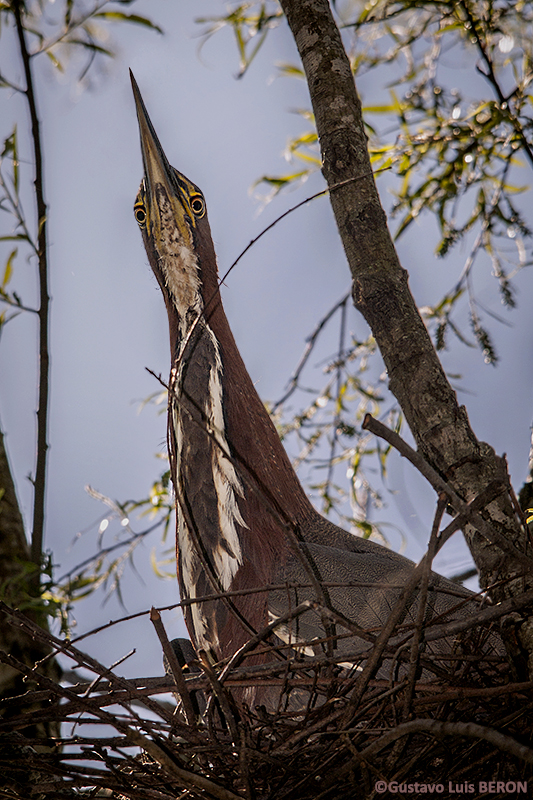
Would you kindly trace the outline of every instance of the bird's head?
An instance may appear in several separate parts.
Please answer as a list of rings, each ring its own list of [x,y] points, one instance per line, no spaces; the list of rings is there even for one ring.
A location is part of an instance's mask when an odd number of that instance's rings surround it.
[[[144,171],[144,175],[134,206],[134,215],[141,230],[149,261],[163,292],[172,328],[174,314],[181,330],[188,327],[217,295],[218,291],[216,258],[207,216],[205,199],[200,189],[181,173],[169,164],[147,112],[134,77],[130,72],[138,119]]]

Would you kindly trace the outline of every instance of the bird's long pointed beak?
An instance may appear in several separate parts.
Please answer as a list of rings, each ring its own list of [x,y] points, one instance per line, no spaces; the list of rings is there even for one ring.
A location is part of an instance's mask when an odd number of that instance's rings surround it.
[[[166,187],[170,197],[172,193],[172,169],[166,157],[150,119],[135,79],[130,68],[130,75],[136,108],[140,134],[140,138],[147,195],[152,200],[154,196],[154,187],[159,183]]]

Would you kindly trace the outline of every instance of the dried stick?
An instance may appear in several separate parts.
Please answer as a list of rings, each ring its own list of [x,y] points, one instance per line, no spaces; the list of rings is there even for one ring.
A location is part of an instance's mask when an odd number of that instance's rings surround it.
[[[520,551],[478,514],[474,512],[469,506],[439,474],[428,463],[425,459],[405,442],[398,434],[370,415],[366,414],[363,422],[362,428],[389,442],[402,456],[406,457],[434,488],[439,493],[444,492],[449,498],[456,511],[464,515],[473,526],[490,542],[498,545],[503,551],[508,553],[530,570],[533,568],[533,559]],[[502,481],[502,492],[507,490],[506,484]]]
[[[206,651],[200,650],[198,654],[202,669],[208,678],[212,688],[214,695],[218,701],[226,722],[229,728],[233,743],[238,748],[240,741],[235,713],[231,707],[234,703],[227,689],[222,685],[209,661]]]
[[[272,414],[293,394],[297,387],[299,378],[312,352],[319,334],[339,308],[345,308],[347,301],[351,295],[351,291],[349,291],[333,306],[317,324],[312,333],[307,337],[304,351],[298,363],[289,380],[286,391],[280,399],[273,404],[272,409]]]
[[[442,722],[437,720],[417,719],[399,725],[382,736],[358,754],[356,760],[367,760],[376,754],[386,746],[401,737],[415,733],[424,732],[440,737],[447,736],[457,737],[461,736],[486,741],[502,751],[510,754],[529,764],[533,764],[533,750],[521,744],[509,736],[505,735],[494,729],[470,722]]]
[[[447,500],[445,494],[440,494],[438,500],[431,532],[425,564],[422,576],[419,597],[419,605],[413,638],[410,651],[408,682],[405,692],[403,710],[403,719],[406,720],[409,716],[411,704],[413,698],[420,653],[419,648],[421,642],[427,603],[428,586],[431,566],[437,550],[438,535],[441,523],[446,507]]]
[[[357,680],[356,688],[351,697],[345,713],[344,723],[348,724],[350,716],[358,705],[368,684],[379,665],[382,656],[389,640],[405,612],[405,608],[410,597],[415,590],[426,568],[429,553],[425,555],[414,569],[409,579],[403,588],[400,596],[378,637],[370,657]],[[482,502],[479,496],[475,498],[468,504],[461,501],[464,512],[464,519],[469,518],[473,515],[473,508],[478,508],[481,502],[485,504],[492,499],[492,492],[499,491],[496,487],[492,487],[491,491],[486,494]],[[463,514],[461,514],[441,534],[436,545],[436,552],[449,537],[460,525],[459,519]],[[463,629],[471,627],[473,623],[473,617],[463,622]],[[377,421],[366,414],[365,423],[369,417],[373,424]],[[440,638],[446,634],[440,633],[433,638]],[[448,628],[448,626],[440,625],[438,629]],[[423,637],[428,640],[427,629]],[[380,424],[389,433],[394,433]],[[450,627],[455,623],[449,623]]]
[[[473,628],[475,626],[488,623],[533,604],[533,589],[519,596],[510,598],[494,606],[488,607],[464,620],[429,626],[425,631],[424,635],[425,641],[432,641]]]
[[[150,620],[154,626],[156,632],[169,665],[176,684],[176,687],[182,701],[183,711],[187,722],[190,726],[195,727],[196,723],[194,708],[192,702],[180,664],[168,638],[166,631],[159,612],[153,605],[150,611]]]
[[[439,705],[446,702],[477,698],[482,698],[501,697],[507,694],[521,694],[525,697],[530,697],[533,690],[533,681],[521,682],[483,688],[479,688],[457,687],[446,691],[442,691],[440,686],[436,687],[431,687],[432,694],[425,697],[419,696],[414,700],[414,706],[419,707]],[[422,691],[425,687],[419,687]]]
[[[108,674],[108,669],[94,658],[72,646],[69,641],[63,641],[52,634],[45,631],[19,611],[12,609],[4,603],[0,601],[0,610],[13,619],[13,623],[30,634],[33,638],[51,645],[56,649],[56,654],[63,653],[68,655],[79,664],[85,666],[100,676]],[[128,691],[134,689],[127,679],[115,675],[111,673],[109,677],[112,684]],[[162,707],[148,697],[143,697],[143,703],[158,716],[165,716]],[[31,671],[31,675],[40,680],[42,676],[38,674],[35,668]],[[38,662],[37,667],[42,662]]]
[[[219,676],[219,680],[221,684],[225,681],[231,671],[240,664],[245,656],[257,646],[261,641],[263,641],[274,632],[276,628],[288,621],[295,619],[303,613],[312,608],[318,607],[318,605],[309,601],[304,601],[295,608],[278,617],[253,636],[235,652]]]

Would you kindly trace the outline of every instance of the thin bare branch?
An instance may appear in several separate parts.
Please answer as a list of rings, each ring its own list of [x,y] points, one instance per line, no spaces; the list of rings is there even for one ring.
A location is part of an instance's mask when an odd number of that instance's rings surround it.
[[[31,559],[38,568],[30,580],[32,590],[36,597],[40,592],[40,573],[44,535],[47,468],[48,432],[49,374],[49,307],[47,237],[47,208],[44,196],[44,171],[41,140],[40,123],[38,115],[29,52],[26,44],[25,31],[22,19],[23,3],[15,2],[13,6],[20,52],[23,64],[26,84],[25,95],[30,115],[35,168],[34,184],[37,209],[37,244],[40,306],[39,311],[39,369],[37,423],[37,456],[34,480],[34,496],[31,547]]]
[[[412,448],[396,433],[370,415],[366,413],[362,427],[387,441],[403,456],[407,458],[428,481],[438,493],[443,492],[447,495],[456,511],[465,516],[468,521],[489,541],[498,545],[503,551],[511,554],[517,561],[530,570],[533,566],[533,559],[520,551],[491,525],[463,501],[452,488],[421,455]],[[502,481],[500,493],[507,490],[506,482]]]
[[[172,675],[175,681],[177,690],[181,698],[184,712],[187,724],[194,726],[195,722],[195,715],[193,706],[190,695],[187,688],[185,679],[180,665],[168,638],[159,612],[156,608],[152,607],[150,611],[150,620],[154,626],[164,653],[168,661]]]
[[[374,743],[359,753],[358,758],[364,760],[377,753],[389,744],[404,736],[420,732],[425,732],[438,737],[447,736],[472,738],[489,742],[497,747],[501,751],[510,754],[529,764],[533,764],[533,750],[521,744],[510,737],[495,730],[472,722],[446,722],[435,720],[424,720],[418,719],[400,725],[382,736]]]

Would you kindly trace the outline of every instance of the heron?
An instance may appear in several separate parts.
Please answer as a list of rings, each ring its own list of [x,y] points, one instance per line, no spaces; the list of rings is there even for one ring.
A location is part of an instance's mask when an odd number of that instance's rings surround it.
[[[210,230],[204,194],[198,186],[169,164],[135,81],[131,74],[139,128],[144,175],[133,207],[148,259],[161,290],[168,314],[171,360],[168,394],[168,450],[176,504],[176,538],[177,572],[181,599],[186,601],[185,620],[194,648],[211,654],[216,661],[230,658],[251,636],[271,625],[274,638],[306,657],[327,651],[339,654],[359,648],[363,662],[373,637],[388,617],[414,567],[413,562],[386,547],[343,530],[318,513],[307,496],[243,362],[222,305],[214,246]],[[467,590],[436,574],[430,575],[426,618],[455,619],[468,617],[479,611],[479,600]],[[407,606],[402,625],[413,624],[418,609],[416,591]],[[356,626],[362,636],[348,636],[342,625],[343,618]],[[427,652],[437,654],[443,649],[442,641],[428,644]],[[306,612],[291,618],[291,609],[301,608],[309,600]],[[325,606],[333,612],[334,626],[321,611]],[[256,691],[252,699],[262,699]]]

